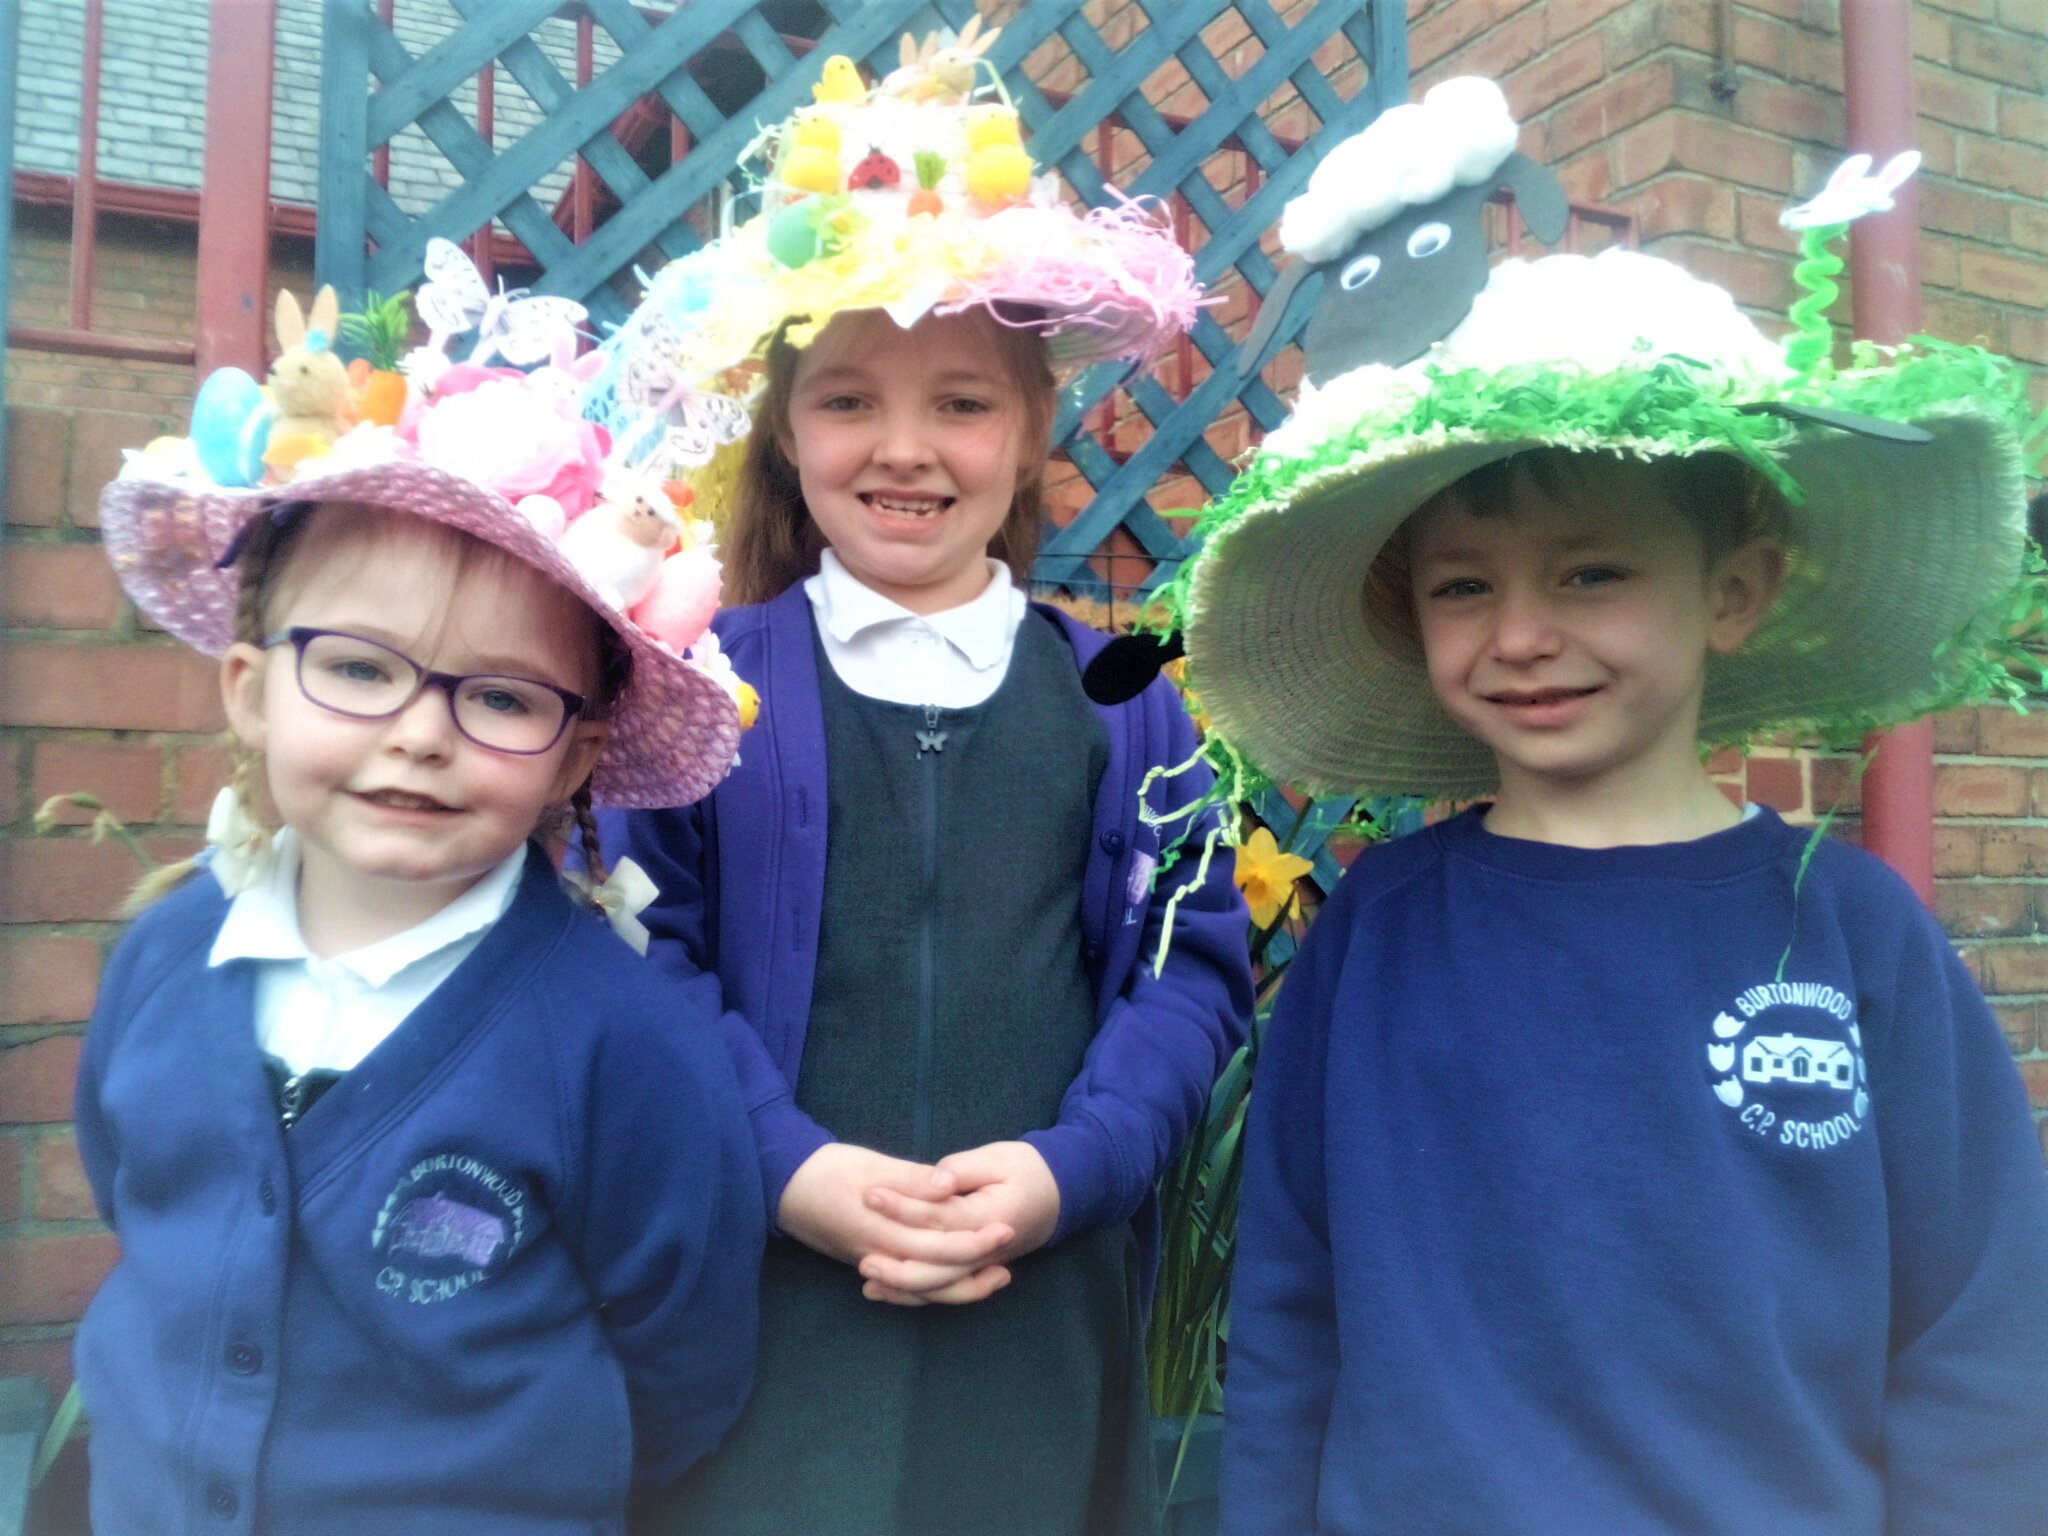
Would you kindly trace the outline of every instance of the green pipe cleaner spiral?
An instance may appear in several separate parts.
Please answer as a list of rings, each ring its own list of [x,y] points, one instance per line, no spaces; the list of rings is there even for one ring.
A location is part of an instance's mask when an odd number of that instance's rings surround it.
[[[1826,314],[1840,294],[1833,278],[1843,270],[1844,261],[1829,247],[1847,231],[1847,222],[1804,229],[1801,239],[1801,260],[1794,266],[1793,279],[1803,295],[1790,307],[1789,316],[1795,327],[1786,344],[1786,364],[1800,375],[1809,376],[1832,354],[1833,332]]]

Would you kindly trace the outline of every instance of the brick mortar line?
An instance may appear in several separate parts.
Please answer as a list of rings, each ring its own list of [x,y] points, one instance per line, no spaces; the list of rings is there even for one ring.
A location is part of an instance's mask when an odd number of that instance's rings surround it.
[[[90,1235],[111,1230],[96,1217],[58,1221],[25,1217],[20,1221],[0,1225],[0,1240]]]
[[[55,1342],[70,1339],[77,1326],[75,1322],[57,1322],[53,1323],[21,1323],[0,1325],[0,1343],[15,1343]]]

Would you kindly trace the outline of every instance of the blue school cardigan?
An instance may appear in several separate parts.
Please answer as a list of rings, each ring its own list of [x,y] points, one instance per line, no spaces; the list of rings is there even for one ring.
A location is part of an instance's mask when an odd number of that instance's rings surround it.
[[[642,916],[653,937],[648,953],[720,1014],[753,1121],[769,1218],[794,1170],[835,1136],[796,1106],[793,1095],[810,1012],[825,880],[827,768],[812,613],[800,583],[767,603],[726,610],[715,625],[725,655],[762,696],[761,718],[741,739],[739,765],[712,795],[692,807],[600,817],[604,852],[629,854],[647,870],[662,894]],[[1062,1196],[1054,1239],[1137,1217],[1149,1275],[1158,1244],[1151,1192],[1204,1106],[1213,1082],[1245,1036],[1254,998],[1246,944],[1248,918],[1227,849],[1218,849],[1205,878],[1180,901],[1165,969],[1152,971],[1168,900],[1197,867],[1192,855],[1150,887],[1161,831],[1139,821],[1139,786],[1150,769],[1185,765],[1196,753],[1195,732],[1171,684],[1162,678],[1125,705],[1096,706],[1110,743],[1109,765],[1097,790],[1082,902],[1083,957],[1096,997],[1097,1033],[1052,1125],[1023,1135],[1045,1158]],[[1148,800],[1155,807],[1187,804],[1211,782],[1205,767],[1152,787]],[[1085,666],[1108,637],[1042,605]],[[1193,849],[1213,823],[1212,811],[1192,830]]]
[[[652,1491],[710,1451],[736,1417],[752,1380],[762,1230],[749,1137],[732,1071],[706,1026],[691,1027],[667,981],[564,895],[546,855],[531,847],[512,905],[450,977],[285,1133],[253,1034],[253,966],[206,963],[229,904],[210,874],[193,879],[138,919],[109,962],[78,1077],[77,1142],[100,1211],[121,1240],[121,1258],[80,1324],[75,1362],[92,1428],[92,1520],[98,1536],[266,1530],[338,1536],[377,1530],[434,1536],[612,1536],[623,1531],[629,1485]]]

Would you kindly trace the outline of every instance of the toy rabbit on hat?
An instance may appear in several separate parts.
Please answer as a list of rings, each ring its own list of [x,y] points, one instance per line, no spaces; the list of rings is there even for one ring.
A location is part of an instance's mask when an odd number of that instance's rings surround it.
[[[239,641],[277,643],[237,631],[245,552],[259,523],[283,529],[325,507],[370,508],[439,526],[506,554],[582,604],[610,632],[605,739],[586,788],[595,803],[620,807],[679,806],[703,796],[730,770],[750,695],[708,633],[720,579],[707,528],[682,516],[686,495],[622,453],[609,430],[582,417],[580,403],[592,365],[573,358],[579,305],[549,299],[537,315],[520,314],[518,296],[473,306],[478,342],[467,361],[452,362],[445,351],[470,290],[484,287],[455,246],[434,241],[420,304],[434,334],[397,377],[403,399],[370,417],[332,346],[337,311],[332,289],[322,291],[306,324],[289,294],[278,303],[280,354],[267,391],[236,369],[217,372],[198,391],[190,438],[159,441],[134,454],[101,499],[104,542],[121,581],[142,610],[174,635],[212,656]],[[449,695],[458,730],[470,701]],[[496,359],[540,365],[523,372]]]
[[[1702,740],[1730,743],[1781,729],[1845,738],[1962,702],[2014,695],[2017,620],[2039,602],[2038,558],[2026,549],[2022,446],[2031,417],[2021,370],[1984,350],[1921,338],[1892,349],[1858,343],[1838,369],[1825,313],[1841,263],[1830,247],[1856,215],[1885,207],[1918,158],[1905,155],[1877,172],[1859,155],[1784,223],[1803,232],[1791,335],[1770,342],[1723,291],[1668,262],[1623,249],[1504,262],[1489,271],[1480,209],[1499,187],[1511,189],[1527,226],[1546,242],[1562,236],[1568,207],[1553,177],[1514,151],[1516,128],[1496,85],[1459,78],[1391,111],[1330,153],[1283,215],[1281,241],[1296,257],[1239,359],[1246,374],[1262,362],[1293,289],[1320,282],[1298,407],[1199,522],[1200,549],[1164,594],[1188,656],[1188,679],[1213,725],[1209,746],[1234,796],[1269,782],[1320,792],[1468,797],[1491,788],[1491,754],[1443,714],[1419,658],[1375,630],[1360,600],[1376,558],[1407,518],[1436,493],[1480,467],[1540,446],[1653,459],[1717,453],[1748,463],[1785,501],[1785,590],[1749,643],[1710,664],[1700,722]],[[1170,651],[1139,638],[1103,665],[1147,676]]]

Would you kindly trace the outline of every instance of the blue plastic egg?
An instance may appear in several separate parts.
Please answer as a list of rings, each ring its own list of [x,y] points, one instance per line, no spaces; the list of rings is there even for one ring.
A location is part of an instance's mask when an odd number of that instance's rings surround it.
[[[254,377],[236,367],[217,368],[202,384],[193,403],[190,434],[198,461],[219,486],[248,487],[260,483],[264,473],[263,454],[267,446],[275,409]]]

